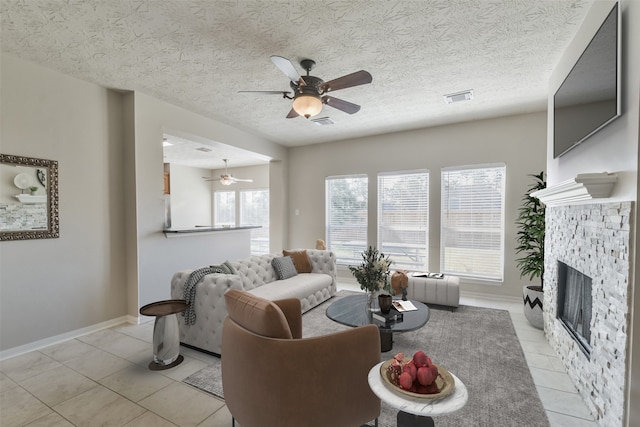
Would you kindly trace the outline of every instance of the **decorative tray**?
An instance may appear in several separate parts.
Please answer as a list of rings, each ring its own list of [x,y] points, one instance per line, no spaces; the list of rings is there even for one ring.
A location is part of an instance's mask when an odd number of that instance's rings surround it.
[[[388,368],[394,360],[392,359],[383,363],[380,368],[380,373],[384,383],[393,391],[408,396],[421,399],[439,399],[447,396],[454,392],[455,382],[449,371],[440,365],[433,363],[438,369],[438,376],[435,381],[436,384],[439,391],[437,393],[425,394],[416,393],[403,389],[398,385],[394,384],[390,378]],[[409,362],[412,358],[405,358],[402,364]]]

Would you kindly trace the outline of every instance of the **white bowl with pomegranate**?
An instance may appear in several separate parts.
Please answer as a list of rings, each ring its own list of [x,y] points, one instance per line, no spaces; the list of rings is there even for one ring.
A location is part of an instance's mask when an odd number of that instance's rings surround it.
[[[437,399],[447,396],[453,392],[455,384],[454,380],[448,370],[441,366],[432,362],[431,358],[425,354],[421,349],[409,358],[405,357],[404,353],[397,353],[392,359],[387,361],[382,364],[380,369],[382,378],[390,388],[403,394],[418,398]]]

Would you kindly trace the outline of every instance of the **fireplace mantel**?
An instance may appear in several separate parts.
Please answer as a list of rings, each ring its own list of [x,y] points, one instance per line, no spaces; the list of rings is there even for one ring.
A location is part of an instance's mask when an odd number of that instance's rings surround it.
[[[537,198],[547,206],[556,206],[567,205],[579,201],[607,198],[610,196],[617,181],[617,174],[604,172],[598,173],[578,174],[576,177],[538,191],[532,192],[530,195]]]

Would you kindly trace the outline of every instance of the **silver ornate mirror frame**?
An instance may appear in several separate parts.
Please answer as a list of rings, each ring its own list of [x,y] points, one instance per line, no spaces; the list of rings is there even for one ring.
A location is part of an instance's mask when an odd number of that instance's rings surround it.
[[[59,238],[59,219],[58,196],[58,163],[57,161],[5,154],[0,154],[0,165],[3,164],[19,166],[30,166],[38,168],[46,169],[45,177],[40,176],[46,183],[47,227],[40,229],[33,229],[0,231],[0,241],[5,241],[35,239],[55,238]]]

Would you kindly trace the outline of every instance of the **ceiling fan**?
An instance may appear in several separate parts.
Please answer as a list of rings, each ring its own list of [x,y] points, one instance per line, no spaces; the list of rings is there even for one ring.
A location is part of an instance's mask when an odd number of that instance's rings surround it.
[[[228,159],[223,159],[223,160],[225,164],[225,173],[220,176],[219,181],[222,185],[229,185],[233,184],[237,182],[253,182],[253,180],[251,179],[242,179],[233,177],[232,175],[228,173]],[[213,181],[217,179],[211,179],[204,177],[206,182],[207,181]]]
[[[326,93],[338,90],[370,83],[372,82],[372,77],[369,72],[361,70],[326,82],[320,78],[308,74],[314,67],[316,63],[310,59],[305,59],[300,62],[301,67],[307,72],[306,76],[300,76],[291,62],[286,58],[273,55],[270,60],[290,79],[290,85],[293,92],[289,91],[238,91],[246,93],[255,93],[278,94],[284,98],[293,100],[293,106],[286,118],[294,118],[300,116],[307,118],[320,114],[323,104],[325,104],[349,114],[353,114],[359,111],[361,107],[356,104],[327,95]]]

